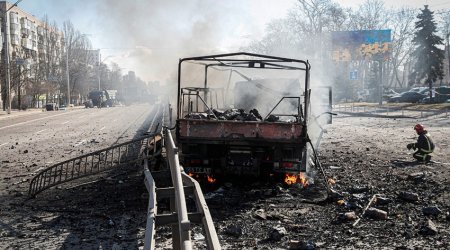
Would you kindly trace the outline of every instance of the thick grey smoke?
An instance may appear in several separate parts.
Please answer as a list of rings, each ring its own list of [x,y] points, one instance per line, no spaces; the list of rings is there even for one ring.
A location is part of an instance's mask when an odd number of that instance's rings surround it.
[[[223,42],[231,37],[235,36],[243,19],[246,15],[242,6],[235,1],[202,1],[198,0],[188,1],[178,1],[174,0],[162,1],[127,1],[117,0],[109,1],[103,0],[97,2],[96,8],[99,22],[103,28],[100,32],[111,39],[107,47],[111,48],[108,53],[120,55],[125,63],[132,62],[138,75],[144,79],[164,81],[173,75],[177,68],[178,58],[222,52],[228,46]]]

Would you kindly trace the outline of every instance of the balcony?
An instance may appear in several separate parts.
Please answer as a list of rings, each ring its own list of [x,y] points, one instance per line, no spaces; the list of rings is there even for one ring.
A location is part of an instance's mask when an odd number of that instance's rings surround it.
[[[23,38],[22,41],[22,47],[24,47],[28,49],[32,49],[33,47],[31,39]]]
[[[26,28],[22,28],[21,30],[21,34],[27,37],[30,35],[30,30]]]
[[[19,21],[18,14],[14,12],[10,12],[10,23],[13,24],[19,24]]]
[[[18,45],[20,44],[20,40],[18,35],[12,35],[10,36],[11,44],[14,45]]]

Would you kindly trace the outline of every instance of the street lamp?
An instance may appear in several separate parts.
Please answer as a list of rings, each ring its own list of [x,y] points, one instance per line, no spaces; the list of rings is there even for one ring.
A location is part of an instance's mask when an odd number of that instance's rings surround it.
[[[17,6],[22,0],[18,0],[10,7],[5,11],[5,40],[6,68],[6,74],[7,94],[7,100],[8,98],[7,106],[8,104],[7,114],[11,114],[11,95],[10,76],[10,70],[9,63],[10,65],[9,50],[9,32],[8,34],[9,26],[9,17],[8,13],[12,8]],[[5,8],[6,6],[6,1],[5,3]]]
[[[100,49],[98,49],[98,56],[99,60],[98,69],[98,90],[101,90],[101,64],[107,59],[113,56],[109,56],[105,57],[102,61],[101,58]]]

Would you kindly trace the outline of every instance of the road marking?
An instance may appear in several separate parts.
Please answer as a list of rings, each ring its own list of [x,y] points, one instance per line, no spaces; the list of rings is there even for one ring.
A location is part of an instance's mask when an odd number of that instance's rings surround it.
[[[4,144],[0,144],[0,147],[5,145],[9,143],[2,143]]]
[[[38,134],[47,130],[48,129],[45,129],[41,130],[35,133]]]
[[[74,145],[74,147],[80,146],[81,145],[87,141],[88,140],[84,139]]]
[[[60,124],[63,124],[61,125],[69,123],[69,121],[66,121]]]
[[[103,126],[100,130],[101,131],[107,127]]]
[[[76,110],[78,111],[74,111],[66,113],[66,112],[64,113],[48,116],[32,120],[27,121],[14,124],[2,127],[0,127],[0,130],[7,128],[8,128],[12,127],[29,123],[37,121],[54,117],[68,114],[74,112],[79,112],[82,110]]]

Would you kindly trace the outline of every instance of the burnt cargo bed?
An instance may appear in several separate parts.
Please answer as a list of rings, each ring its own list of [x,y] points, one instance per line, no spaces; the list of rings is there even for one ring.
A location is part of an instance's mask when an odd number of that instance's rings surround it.
[[[227,121],[188,119],[179,119],[178,122],[177,139],[181,141],[190,140],[208,140],[208,144],[214,141],[233,141],[237,142],[241,140],[246,141],[258,142],[269,141],[275,141],[281,143],[300,143],[301,141],[302,131],[303,125],[299,123],[271,122],[249,121]]]

